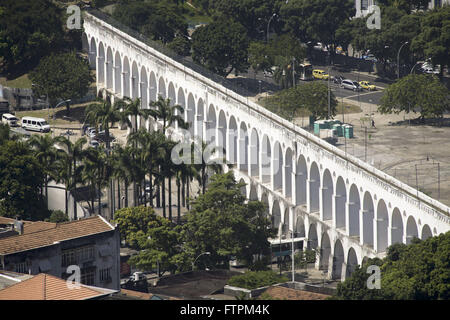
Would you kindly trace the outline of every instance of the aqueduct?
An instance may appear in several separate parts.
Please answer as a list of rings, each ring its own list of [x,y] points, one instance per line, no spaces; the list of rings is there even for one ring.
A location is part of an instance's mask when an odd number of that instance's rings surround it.
[[[409,243],[413,237],[424,239],[450,230],[450,208],[326,142],[261,107],[235,92],[211,75],[173,56],[162,53],[160,48],[99,12],[90,11],[84,13],[83,49],[87,51],[91,67],[96,69],[97,90],[105,89],[114,97],[142,98],[142,108],[149,108],[149,101],[154,101],[160,95],[184,107],[184,118],[191,124],[190,133],[227,150],[226,156],[229,161],[236,164],[233,169],[236,179],[246,182],[246,196],[251,200],[260,200],[266,204],[274,224],[280,227],[280,233],[290,238],[292,230],[294,237],[306,237],[305,247],[322,249],[316,267],[328,271],[328,277],[343,279],[364,259],[384,255],[388,246],[397,242]],[[139,125],[151,130],[152,122],[139,121]]]

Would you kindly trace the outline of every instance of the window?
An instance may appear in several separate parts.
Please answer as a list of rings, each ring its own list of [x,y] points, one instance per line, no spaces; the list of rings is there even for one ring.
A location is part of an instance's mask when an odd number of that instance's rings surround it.
[[[95,266],[94,268],[82,269],[81,270],[81,283],[85,285],[94,285],[95,283]]]
[[[361,10],[367,10],[368,8],[368,0],[361,0]]]
[[[94,259],[94,246],[85,246],[83,247],[77,248],[75,249],[63,250],[62,255],[62,266],[76,265],[77,264],[89,261]]]
[[[112,280],[111,276],[111,272],[112,268],[110,267],[111,268],[101,269],[99,270],[100,280],[102,282],[110,282]]]
[[[19,263],[15,264],[15,272],[20,273],[29,273],[29,264],[26,262],[21,262],[23,263]]]
[[[36,125],[36,121],[32,121],[32,125]]]

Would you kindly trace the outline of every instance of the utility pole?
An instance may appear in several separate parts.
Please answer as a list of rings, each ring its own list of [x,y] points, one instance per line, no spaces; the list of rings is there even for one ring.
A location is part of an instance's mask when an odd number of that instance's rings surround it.
[[[365,126],[365,162],[367,162],[367,126]]]
[[[440,198],[440,163],[437,163],[438,167],[438,201]]]
[[[295,58],[294,56],[292,61],[293,71],[292,73],[293,77],[293,88],[295,88],[295,84],[296,86],[295,81]]]

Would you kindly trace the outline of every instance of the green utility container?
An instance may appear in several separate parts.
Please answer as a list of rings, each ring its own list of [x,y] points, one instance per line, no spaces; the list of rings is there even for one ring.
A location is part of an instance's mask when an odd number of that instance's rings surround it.
[[[343,137],[343,126],[340,124],[334,124],[332,127],[333,130],[336,130],[338,138],[339,137]]]
[[[353,126],[351,125],[345,125],[344,130],[344,134],[346,138],[353,138]]]
[[[313,127],[316,120],[315,116],[310,115],[309,118],[309,126],[312,127]]]
[[[324,129],[328,129],[328,124],[324,122],[326,121],[324,120],[319,120],[314,122],[314,133],[315,135],[319,135],[320,134],[320,130]]]

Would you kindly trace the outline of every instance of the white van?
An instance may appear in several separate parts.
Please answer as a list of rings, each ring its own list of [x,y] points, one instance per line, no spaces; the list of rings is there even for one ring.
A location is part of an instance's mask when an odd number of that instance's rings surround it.
[[[29,130],[44,132],[49,132],[50,130],[50,126],[46,121],[46,120],[42,118],[28,117],[23,117],[22,120],[22,128]]]
[[[13,115],[8,113],[6,113],[2,115],[2,123],[7,124],[11,127],[15,127],[19,125],[18,123],[19,119]]]

